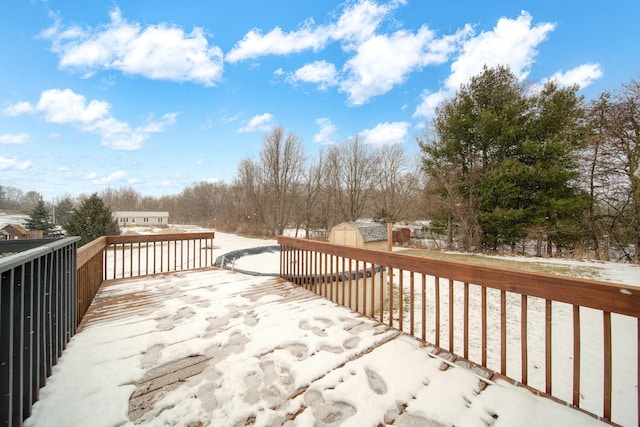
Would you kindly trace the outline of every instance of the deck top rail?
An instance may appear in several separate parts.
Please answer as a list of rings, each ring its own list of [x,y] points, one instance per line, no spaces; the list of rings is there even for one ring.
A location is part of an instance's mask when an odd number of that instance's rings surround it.
[[[636,342],[627,346],[636,352],[628,357],[635,362],[635,377],[626,379],[632,383],[623,390],[628,401],[621,403],[635,406],[635,425],[640,421],[640,394],[637,389],[640,379],[640,357],[637,352],[640,341],[640,287],[545,274],[516,271],[452,261],[436,260],[405,254],[351,247],[281,236],[277,239],[281,247],[281,276],[373,318],[404,331],[427,343],[433,344],[463,359],[485,367],[524,385],[531,390],[567,401],[576,408],[587,406],[589,412],[616,423],[616,413],[612,414],[613,388],[612,382],[614,358],[612,339]],[[603,370],[599,374],[602,399],[600,409],[584,402],[581,393],[587,380],[581,360],[594,357],[580,348],[596,334],[600,334],[599,343]],[[556,334],[565,327],[569,329],[568,335],[571,378],[569,395],[555,392],[562,387],[552,373],[559,354]],[[614,329],[618,322],[618,315],[637,332],[620,337]],[[537,356],[541,361],[543,378],[535,381],[532,367]],[[364,272],[364,285],[352,279],[354,271]],[[514,373],[511,366],[516,359],[519,371]],[[596,327],[592,328],[594,311],[601,313],[596,316]]]

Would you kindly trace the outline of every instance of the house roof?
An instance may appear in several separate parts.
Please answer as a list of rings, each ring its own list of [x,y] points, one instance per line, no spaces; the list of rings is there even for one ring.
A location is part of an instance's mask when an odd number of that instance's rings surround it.
[[[114,217],[169,217],[169,212],[163,211],[114,211],[113,214]]]
[[[355,222],[347,222],[347,224],[356,228],[360,230],[361,234],[363,237],[364,242],[387,241],[387,231],[386,227],[381,224],[376,223],[353,221]]]
[[[21,225],[19,224],[14,223],[12,224],[8,224],[2,228],[4,230],[10,234],[16,234],[14,233],[24,234],[28,234],[28,230]]]

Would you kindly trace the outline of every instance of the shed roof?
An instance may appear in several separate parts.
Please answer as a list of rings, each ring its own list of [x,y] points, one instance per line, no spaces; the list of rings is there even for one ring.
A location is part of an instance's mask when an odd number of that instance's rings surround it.
[[[370,242],[383,241],[387,240],[387,231],[386,227],[381,224],[376,223],[366,222],[353,221],[346,223],[360,230],[362,236],[365,243]]]

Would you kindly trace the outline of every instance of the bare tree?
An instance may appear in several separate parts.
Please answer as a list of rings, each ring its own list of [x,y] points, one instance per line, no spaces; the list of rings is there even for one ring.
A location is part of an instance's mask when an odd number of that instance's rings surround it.
[[[259,162],[251,159],[244,159],[239,166],[237,182],[242,190],[244,200],[254,209],[253,218],[263,224],[268,234],[281,234],[292,219],[294,205],[305,164],[305,158],[301,141],[295,133],[286,133],[282,127],[277,126],[262,140],[262,148],[259,155]]]
[[[396,196],[397,204],[398,220],[411,220],[424,219],[425,215],[423,203],[425,180],[425,175],[422,169],[420,160],[410,161],[406,171],[400,176],[399,181],[398,190]]]
[[[339,209],[343,219],[349,221],[355,221],[363,214],[369,197],[371,193],[375,176],[375,158],[370,149],[357,135],[356,137],[340,145],[335,146],[330,149],[328,155],[328,163],[330,170],[332,193],[335,198],[336,205]]]
[[[373,183],[375,191],[375,196],[373,197],[374,211],[374,218],[380,222],[395,222],[400,219],[405,208],[402,198],[402,196],[406,188],[402,187],[409,182],[403,182],[403,177],[408,171],[409,161],[403,146],[399,144],[381,146],[375,153],[375,160],[376,178]]]
[[[242,225],[240,232],[248,227],[253,231],[256,226],[262,227],[265,223],[266,197],[264,181],[262,169],[256,160],[246,158],[240,162],[237,175],[234,186],[238,196],[238,219]]]
[[[263,140],[260,157],[264,173],[266,190],[272,200],[267,206],[267,225],[278,234],[282,234],[284,229],[288,224],[292,216],[292,210],[299,183],[301,179],[305,161],[305,157],[300,138],[295,134],[290,132],[286,134],[282,127],[278,126]]]
[[[108,188],[102,191],[99,197],[104,201],[105,205],[109,206],[113,211],[124,210],[138,210],[142,195],[132,188],[130,187],[122,187],[118,189]]]
[[[328,226],[321,217],[321,198],[325,185],[327,181],[326,158],[323,151],[320,152],[316,161],[308,163],[303,172],[298,194],[295,213],[296,225],[296,235],[300,226],[304,226],[305,232],[305,238],[309,237],[309,227],[322,228]]]
[[[605,93],[591,105],[591,115],[595,124],[594,138],[588,149],[592,159],[590,179],[592,183],[592,193],[605,226],[604,234],[616,241],[618,247],[626,257],[640,263],[640,178],[635,173],[640,166],[640,81],[633,79],[617,93]],[[628,245],[633,245],[634,253],[629,252]]]

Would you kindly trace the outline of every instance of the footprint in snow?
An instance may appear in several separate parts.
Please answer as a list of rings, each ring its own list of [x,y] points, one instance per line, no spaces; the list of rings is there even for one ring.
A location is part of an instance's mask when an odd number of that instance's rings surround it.
[[[376,394],[384,394],[387,392],[387,388],[386,384],[380,375],[376,372],[368,368],[365,368],[365,374],[366,374],[369,386]]]
[[[308,390],[304,396],[304,400],[307,407],[311,408],[315,419],[314,427],[336,427],[342,424],[348,418],[352,416],[356,413],[356,408],[352,405],[348,403],[340,401],[325,401],[322,393],[316,390]]]

